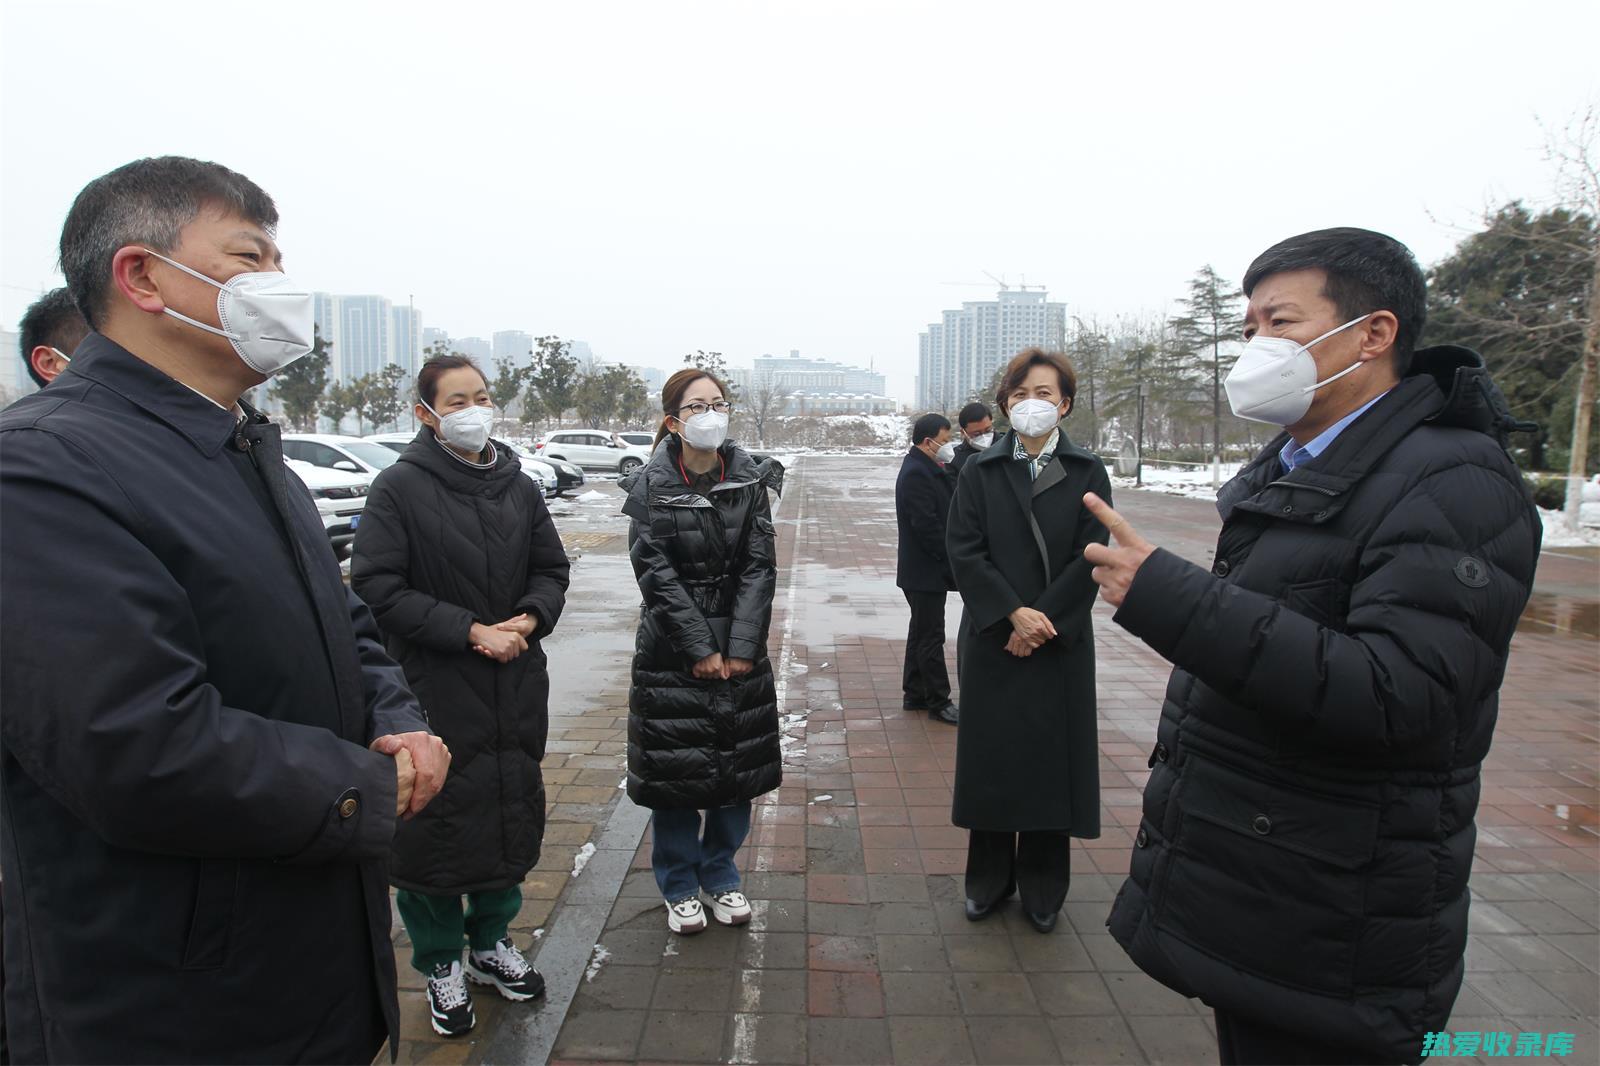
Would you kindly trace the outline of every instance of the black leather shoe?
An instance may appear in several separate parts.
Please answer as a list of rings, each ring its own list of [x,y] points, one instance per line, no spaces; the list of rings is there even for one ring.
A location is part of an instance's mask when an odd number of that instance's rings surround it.
[[[955,725],[959,724],[959,710],[957,705],[953,703],[948,703],[941,708],[929,711],[931,719]]]
[[[1056,926],[1058,919],[1059,913],[1041,914],[1026,912],[1026,917],[1029,923],[1040,933],[1051,933]]]
[[[965,915],[967,920],[975,922],[982,920],[992,914],[999,903],[991,903],[984,906],[969,898],[965,902]]]

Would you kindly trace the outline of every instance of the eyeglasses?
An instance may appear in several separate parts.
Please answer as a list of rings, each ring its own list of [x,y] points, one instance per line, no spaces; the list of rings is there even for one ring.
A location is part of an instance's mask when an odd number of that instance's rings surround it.
[[[683,411],[689,411],[693,417],[712,411],[721,414],[727,414],[731,411],[732,405],[723,399],[713,403],[695,402],[678,408],[680,416]]]

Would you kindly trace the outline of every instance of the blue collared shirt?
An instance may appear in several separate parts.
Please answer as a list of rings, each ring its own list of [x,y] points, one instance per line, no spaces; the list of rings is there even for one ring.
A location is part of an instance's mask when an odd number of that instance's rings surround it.
[[[1304,445],[1299,445],[1291,438],[1280,451],[1280,459],[1287,473],[1321,455],[1350,424],[1388,394],[1387,391],[1338,421],[1309,442]]]

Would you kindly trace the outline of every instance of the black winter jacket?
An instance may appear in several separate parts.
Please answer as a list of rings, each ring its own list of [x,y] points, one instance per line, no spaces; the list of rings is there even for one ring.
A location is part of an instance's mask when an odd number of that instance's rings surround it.
[[[367,748],[377,736],[427,728],[365,605],[346,589],[310,495],[283,465],[277,427],[255,413],[238,429],[232,415],[99,334],[89,334],[63,377],[0,415],[0,789],[7,1028],[13,1062],[213,1062],[370,1061],[389,1025],[392,1047],[399,1038],[389,899],[384,874],[396,822],[394,761]]]
[[[630,518],[630,556],[643,596],[630,691],[627,791],[634,803],[654,809],[707,809],[748,800],[779,787],[782,771],[775,686],[766,648],[776,579],[775,538],[767,490],[781,491],[783,467],[772,459],[757,462],[731,442],[723,444],[724,478],[705,497],[689,490],[680,469],[678,438],[669,436],[644,469],[620,482],[629,495],[622,512]],[[755,663],[751,674],[727,680],[701,680],[692,675],[693,664],[716,652]]]
[[[1362,1046],[1391,1062],[1419,1061],[1424,1033],[1444,1028],[1462,980],[1480,763],[1489,749],[1510,639],[1531,589],[1542,530],[1520,475],[1496,437],[1499,397],[1475,353],[1449,346],[1417,352],[1411,373],[1313,460],[1286,475],[1278,457],[1283,435],[1224,487],[1218,503],[1224,522],[1211,573],[1159,549],[1144,562],[1115,620],[1175,664],[1163,707],[1130,870],[1109,918],[1110,930],[1143,970],[1187,996],[1320,1042]]]
[[[545,797],[540,767],[548,732],[548,671],[541,642],[559,622],[571,567],[543,500],[509,448],[497,444],[495,467],[480,471],[458,461],[425,426],[399,459],[375,479],[354,538],[351,586],[368,602],[432,727],[451,749],[451,767],[443,790],[422,812],[397,830],[390,878],[399,887],[431,895],[449,895],[517,886],[538,860],[545,821]],[[526,653],[503,665],[471,649],[468,635],[473,622],[491,625],[523,613],[538,619]]]
[[[955,476],[919,449],[913,448],[904,458],[895,486],[895,503],[898,533],[896,585],[903,589],[926,592],[946,592],[955,589],[945,542],[947,525],[955,486]]]

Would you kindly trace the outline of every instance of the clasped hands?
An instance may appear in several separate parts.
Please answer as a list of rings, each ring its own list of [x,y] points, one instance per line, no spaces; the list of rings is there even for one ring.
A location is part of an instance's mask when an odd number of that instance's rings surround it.
[[[469,639],[475,651],[502,664],[510,662],[528,649],[528,638],[533,635],[537,627],[537,619],[525,613],[493,625],[473,624],[469,634]]]
[[[752,660],[733,658],[725,658],[719,653],[715,652],[694,664],[692,671],[694,677],[706,680],[720,679],[724,680],[749,674],[753,668]]]
[[[401,733],[377,737],[369,746],[370,750],[394,758],[397,778],[396,816],[408,820],[421,811],[442,788],[452,756],[441,738],[424,731]]]

